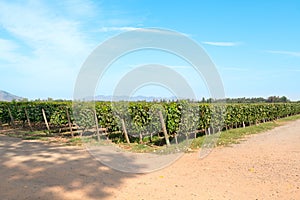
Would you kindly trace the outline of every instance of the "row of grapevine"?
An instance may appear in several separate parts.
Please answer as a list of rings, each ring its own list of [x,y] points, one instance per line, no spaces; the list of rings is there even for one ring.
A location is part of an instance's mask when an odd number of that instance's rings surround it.
[[[249,104],[214,104],[192,103],[185,101],[167,102],[162,103],[150,102],[95,102],[95,109],[99,126],[107,128],[109,133],[122,130],[120,122],[123,118],[131,135],[147,134],[161,131],[161,126],[158,114],[160,110],[163,114],[165,123],[168,134],[183,134],[197,130],[204,130],[212,127],[220,129],[225,129],[250,125],[272,120],[292,115],[300,114],[300,103],[271,103]],[[78,106],[73,108],[72,102],[0,102],[0,124],[11,123],[11,117],[21,125],[26,126],[27,117],[26,112],[34,127],[44,122],[41,110],[45,110],[46,117],[51,127],[61,127],[68,125],[67,114],[67,109],[70,114],[72,123],[84,127],[90,127],[95,125],[93,109],[91,109],[94,105],[75,104]]]
[[[285,117],[293,115],[299,114],[300,108],[300,103],[272,103],[274,104],[267,103],[262,103],[258,104],[226,104],[226,110],[225,125],[229,127],[237,126],[241,126],[245,123],[249,125],[274,120]]]
[[[67,123],[66,110],[67,108],[70,113],[72,113],[72,106],[71,102],[0,102],[0,123],[11,123],[11,118],[9,112],[11,113],[14,120],[20,122],[24,125],[27,120],[26,113],[27,112],[30,121],[34,124],[38,124],[44,121],[43,116],[41,110],[44,109],[47,118],[53,126],[60,126]]]

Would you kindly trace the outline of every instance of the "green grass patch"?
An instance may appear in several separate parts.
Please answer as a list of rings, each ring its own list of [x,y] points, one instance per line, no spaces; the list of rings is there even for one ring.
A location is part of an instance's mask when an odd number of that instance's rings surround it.
[[[285,122],[294,121],[300,119],[300,115],[294,115],[292,116],[291,116],[283,118],[276,120],[279,122]]]
[[[182,141],[178,144],[171,144],[171,145],[167,147],[166,145],[162,146],[158,146],[150,143],[142,143],[144,144],[136,143],[129,143],[131,144],[126,143],[122,143],[118,144],[118,146],[126,151],[138,153],[154,153],[162,155],[175,153],[184,152],[188,152],[192,149],[190,149],[190,145],[192,141],[192,139],[190,139],[188,140]]]
[[[81,138],[82,137],[73,137],[75,138],[70,138],[67,142],[66,144],[72,146],[81,146],[83,142]]]
[[[205,136],[200,136],[202,137],[198,137],[193,140],[190,146],[190,148],[195,149],[197,149],[201,147],[205,139]]]
[[[183,142],[178,145],[172,145],[168,148],[166,147],[164,138],[153,136],[151,140],[149,136],[143,137],[143,143],[141,144],[138,143],[138,139],[130,144],[125,143],[122,133],[120,132],[116,133],[110,134],[110,140],[111,144],[119,145],[123,149],[127,151],[139,153],[161,152],[163,154],[167,153],[188,151],[189,148],[194,149],[202,148],[201,147],[206,138],[206,136],[197,137],[196,139],[192,139],[186,142],[187,143]],[[275,121],[263,123],[256,125],[250,126],[243,128],[231,129],[226,131],[222,131],[216,143],[217,146],[229,146],[240,142],[245,139],[246,136],[261,133],[273,129],[276,127],[283,125],[291,121],[300,120],[300,115],[296,115],[279,119]],[[12,137],[17,137],[26,140],[37,140],[62,143],[68,145],[76,146],[80,146],[84,144],[93,145],[107,145],[108,141],[103,137],[99,143],[96,136],[90,137],[82,137],[67,138],[59,136],[54,138],[54,135],[50,135],[44,131],[13,130],[6,133],[5,134]]]
[[[230,146],[231,144],[235,144],[240,142],[245,136],[250,135],[256,134],[268,131],[273,129],[286,123],[287,122],[294,121],[300,119],[300,115],[294,115],[296,116],[291,116],[284,118],[282,118],[272,122],[268,122],[256,125],[250,126],[244,128],[230,129],[232,130],[222,131],[221,133],[216,144],[218,146]],[[191,145],[191,149],[196,149],[201,147],[206,136],[202,136],[195,139],[193,141]]]
[[[34,135],[45,136],[47,135],[47,133],[43,131],[27,131],[29,132],[24,132],[23,135],[26,136]]]
[[[151,146],[146,144],[133,143],[127,144],[129,143],[121,143],[117,145],[121,146],[119,147],[127,151],[138,153],[148,153],[152,152],[160,147],[155,146]]]
[[[35,140],[48,141],[48,138],[43,136],[36,136],[32,135],[34,136],[23,136],[22,139],[25,140]]]
[[[274,122],[268,122],[262,124],[251,126],[243,128],[234,129],[226,131],[221,132],[220,138],[218,139],[217,144],[219,146],[227,146],[227,145],[239,143],[245,136],[264,132],[272,129],[279,126],[279,124]]]

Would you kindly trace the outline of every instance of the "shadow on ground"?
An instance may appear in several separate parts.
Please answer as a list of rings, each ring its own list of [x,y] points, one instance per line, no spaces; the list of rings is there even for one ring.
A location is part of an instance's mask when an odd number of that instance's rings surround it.
[[[125,179],[129,179],[138,176],[135,174],[124,173],[110,169],[94,159],[82,148],[68,147],[40,142],[34,141],[26,141],[1,135],[0,136],[0,199],[91,199],[101,199],[110,198],[123,199],[120,197],[116,196],[117,189],[116,188],[123,184]],[[135,166],[138,168],[144,166]]]

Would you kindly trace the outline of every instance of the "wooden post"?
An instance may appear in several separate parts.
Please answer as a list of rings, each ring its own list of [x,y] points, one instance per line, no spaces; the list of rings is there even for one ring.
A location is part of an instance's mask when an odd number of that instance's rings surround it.
[[[139,143],[142,144],[143,142],[143,138],[142,133],[139,133]]]
[[[125,138],[128,144],[130,144],[130,142],[126,128],[124,119],[122,117],[121,121],[122,125],[122,128],[124,132]]]
[[[10,109],[8,106],[8,110],[11,120],[11,124],[13,127],[14,129],[15,127],[14,118],[13,117]]]
[[[47,120],[46,115],[44,109],[42,109],[42,112],[45,123],[48,130],[50,133],[50,128],[48,123]]]
[[[152,143],[153,136],[153,132],[151,132],[150,135],[150,142]]]
[[[161,122],[162,127],[163,131],[167,146],[170,146],[170,143],[166,128],[164,121],[163,116],[161,111],[159,111],[160,122]]]
[[[176,132],[175,134],[175,143],[178,144],[178,138],[176,137],[178,137]]]
[[[68,123],[71,134],[72,139],[74,136],[71,122],[70,117],[67,106],[66,109],[66,111]]]
[[[98,120],[95,109],[94,112],[94,116],[96,127],[97,137],[99,143],[100,141],[100,136],[98,124]]]
[[[25,107],[24,111],[25,109],[25,113],[27,120],[30,130],[31,131],[33,131],[29,117],[28,113]]]

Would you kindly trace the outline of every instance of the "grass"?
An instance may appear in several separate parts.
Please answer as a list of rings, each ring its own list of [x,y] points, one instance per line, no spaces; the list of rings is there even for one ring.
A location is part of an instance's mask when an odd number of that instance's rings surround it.
[[[146,144],[132,143],[130,144],[126,143],[122,143],[124,144],[119,144],[119,146],[123,149],[127,151],[138,153],[145,153],[152,152],[159,147],[154,146],[151,146]]]
[[[294,121],[300,119],[300,115],[293,115],[295,116],[291,116],[283,118],[276,120],[279,122],[285,122]]]
[[[216,144],[218,146],[229,146],[232,144],[236,144],[242,141],[247,135],[251,135],[260,133],[268,131],[273,129],[276,127],[286,124],[287,122],[294,121],[300,119],[300,115],[294,115],[296,116],[291,116],[284,118],[279,119],[275,121],[263,123],[261,124],[250,126],[244,128],[230,129],[232,130],[222,131],[221,133]],[[191,146],[192,149],[196,149],[201,147],[205,138],[205,136],[204,136],[196,138],[192,143]]]
[[[129,144],[126,143],[118,144],[120,147],[126,151],[138,153],[153,153],[161,155],[176,153],[183,152],[189,152],[189,145],[191,141],[186,141],[188,142],[182,142],[177,145],[173,144],[168,147],[166,145],[162,146],[158,146],[154,145],[146,144],[133,143]]]
[[[238,143],[240,142],[242,138],[245,138],[245,136],[264,132],[275,128],[279,126],[279,124],[275,122],[269,122],[261,124],[242,128],[234,129],[222,132],[218,141],[217,140],[217,145],[221,146],[233,144]]]
[[[232,130],[222,131],[216,143],[217,146],[229,146],[240,142],[245,139],[246,136],[261,133],[275,128],[276,127],[280,126],[292,121],[300,119],[300,115],[296,115],[279,119],[275,121],[269,122],[264,123],[243,128],[231,129]],[[83,139],[80,137],[69,138],[55,137],[51,136],[44,131],[31,131],[17,130],[13,130],[6,133],[5,134],[12,137],[16,137],[21,138],[25,140],[39,140],[51,142],[57,142],[62,143],[66,145],[76,146],[80,146],[84,143],[92,141],[84,141],[90,139]],[[148,139],[144,138],[143,145],[136,142],[129,144],[121,142],[117,144],[122,148],[127,151],[139,153],[154,152],[158,152],[162,151],[162,153],[170,152],[174,152],[178,150],[178,147],[182,151],[189,151],[186,144],[182,143],[182,145],[172,145],[168,148],[149,143]],[[193,139],[189,146],[192,149],[197,149],[201,147],[207,136],[202,136],[195,139]]]
[[[41,136],[41,137],[45,137],[46,135],[46,133],[42,131],[31,131],[21,130],[17,129],[19,130],[13,130],[9,131],[6,133],[5,134],[9,136],[14,137],[25,139],[27,138]]]
[[[66,143],[67,145],[74,146],[81,146],[82,144],[82,139],[79,137],[73,137],[75,138],[70,138]]]

